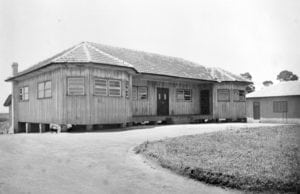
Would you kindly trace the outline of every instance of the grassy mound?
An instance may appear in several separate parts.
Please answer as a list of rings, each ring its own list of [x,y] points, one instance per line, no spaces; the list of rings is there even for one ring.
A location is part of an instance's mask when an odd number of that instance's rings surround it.
[[[137,153],[141,153],[147,157],[155,160],[160,163],[163,167],[171,169],[178,173],[207,183],[245,190],[267,191],[281,191],[294,192],[299,191],[300,181],[300,126],[278,126],[276,127],[247,128],[236,130],[230,130],[199,135],[184,136],[152,142],[146,142],[135,148]]]

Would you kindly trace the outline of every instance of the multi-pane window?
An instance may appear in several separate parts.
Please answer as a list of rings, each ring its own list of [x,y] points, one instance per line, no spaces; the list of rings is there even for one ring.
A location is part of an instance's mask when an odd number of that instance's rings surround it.
[[[125,81],[125,97],[128,98],[129,98],[129,81]]]
[[[117,80],[111,80],[107,81],[109,82],[109,96],[121,96],[121,81]]]
[[[107,80],[103,79],[95,78],[94,81],[94,94],[97,95],[103,96],[107,96]]]
[[[51,81],[44,81],[46,82],[42,82],[38,83],[38,98],[50,98],[52,95],[52,90]]]
[[[245,100],[245,91],[243,90],[233,90],[233,100],[236,101],[244,102]]]
[[[148,88],[145,86],[133,86],[132,89],[132,99],[135,100],[147,100],[148,98]]]
[[[29,87],[27,86],[20,88],[19,93],[19,97],[20,101],[24,101],[29,100]]]
[[[218,101],[225,102],[231,101],[230,100],[230,91],[227,89],[218,89],[217,93],[218,95]]]
[[[284,113],[288,112],[288,102],[286,101],[274,101],[273,104],[273,112],[278,113]]]
[[[67,80],[67,90],[68,95],[83,95],[85,94],[84,83],[84,77],[68,77]]]
[[[138,87],[138,99],[141,100],[146,100],[148,97],[148,91],[147,87]]]
[[[192,93],[191,89],[176,89],[176,100],[181,101],[192,101]]]

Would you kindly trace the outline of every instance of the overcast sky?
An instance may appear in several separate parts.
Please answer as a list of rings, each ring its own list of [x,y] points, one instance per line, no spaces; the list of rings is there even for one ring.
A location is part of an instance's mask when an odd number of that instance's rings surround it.
[[[261,82],[265,80],[276,81],[276,75],[282,70],[286,69],[292,71],[300,76],[300,0],[294,0],[251,0],[247,1],[239,0],[200,1],[180,0],[86,0],[79,1],[70,0],[0,0],[0,112],[7,111],[2,105],[11,88],[10,83],[3,82],[11,73],[11,64],[15,61],[19,63],[19,70],[23,70],[38,62],[82,41],[89,41],[185,58],[206,66],[217,66],[238,74],[246,72],[250,72],[257,87],[261,88]]]

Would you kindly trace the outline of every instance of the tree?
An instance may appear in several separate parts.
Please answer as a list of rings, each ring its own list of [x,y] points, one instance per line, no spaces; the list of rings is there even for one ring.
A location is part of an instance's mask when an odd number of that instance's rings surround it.
[[[282,81],[289,81],[298,80],[298,76],[292,72],[287,70],[284,70],[280,72],[277,76],[277,80]]]
[[[252,81],[252,75],[248,72],[240,74],[242,77],[250,81]],[[247,93],[251,93],[251,92],[255,91],[255,87],[253,83],[251,84],[250,84],[246,87],[246,91]]]
[[[267,80],[263,82],[263,85],[267,87],[274,84],[273,83],[271,80]]]

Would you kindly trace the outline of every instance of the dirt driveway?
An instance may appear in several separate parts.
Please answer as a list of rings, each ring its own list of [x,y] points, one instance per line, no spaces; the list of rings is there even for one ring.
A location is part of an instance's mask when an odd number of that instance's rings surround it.
[[[264,124],[234,124],[205,124],[183,125],[153,126],[133,128],[131,130],[83,133],[69,133],[53,134],[55,133],[33,134],[0,135],[0,193],[110,193],[238,193],[238,191],[228,190],[211,186],[177,175],[148,162],[139,156],[133,153],[132,148],[145,141],[190,134],[203,133],[232,128],[248,126],[260,126]]]

